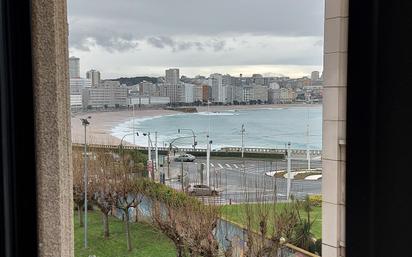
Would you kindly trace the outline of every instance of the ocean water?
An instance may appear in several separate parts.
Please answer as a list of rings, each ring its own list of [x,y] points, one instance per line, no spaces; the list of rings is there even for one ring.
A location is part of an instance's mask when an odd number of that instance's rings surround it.
[[[143,136],[142,132],[151,132],[151,138],[154,142],[154,132],[158,131],[158,145],[163,146],[176,137],[192,135],[190,131],[183,131],[178,135],[178,129],[190,129],[194,130],[198,144],[198,148],[206,148],[206,135],[210,132],[210,140],[213,140],[212,149],[217,149],[227,146],[241,146],[241,127],[243,123],[245,127],[244,140],[245,147],[284,148],[289,141],[292,148],[299,149],[306,149],[307,143],[311,149],[321,149],[322,145],[322,107],[316,107],[310,106],[307,107],[274,108],[239,110],[233,110],[218,112],[180,113],[169,115],[135,119],[120,124],[112,129],[112,135],[121,138],[126,134],[133,132],[133,123],[135,127],[135,131],[139,131],[139,136],[126,136],[124,140],[139,145],[147,146],[148,142],[147,137]],[[191,147],[193,139],[178,139],[174,144],[179,147]],[[306,136],[307,126],[309,127],[309,136]]]

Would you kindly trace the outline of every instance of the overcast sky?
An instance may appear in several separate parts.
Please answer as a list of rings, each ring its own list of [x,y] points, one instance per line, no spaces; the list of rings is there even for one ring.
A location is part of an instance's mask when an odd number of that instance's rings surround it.
[[[180,68],[180,73],[187,76],[208,75],[215,72],[237,76],[241,73],[246,76],[255,73],[266,75],[283,75],[294,77],[309,75],[312,70],[322,71],[324,0],[85,0],[68,0],[69,40],[69,55],[80,57],[81,74],[92,68],[101,71],[103,78],[113,78],[123,76],[164,76],[164,70],[168,68]]]

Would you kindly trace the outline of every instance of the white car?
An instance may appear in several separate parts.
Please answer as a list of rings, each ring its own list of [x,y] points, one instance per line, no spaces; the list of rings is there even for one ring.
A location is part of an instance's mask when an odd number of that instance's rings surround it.
[[[208,185],[196,184],[191,183],[186,187],[186,191],[189,195],[194,196],[216,196],[220,194],[223,190],[222,189],[206,186]]]
[[[182,162],[193,162],[195,160],[195,156],[194,156],[190,154],[183,154],[175,158],[175,161]]]

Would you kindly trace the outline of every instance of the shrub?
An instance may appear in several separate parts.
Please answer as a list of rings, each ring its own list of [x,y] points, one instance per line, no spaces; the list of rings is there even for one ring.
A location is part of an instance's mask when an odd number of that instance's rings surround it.
[[[322,205],[322,195],[310,195],[309,198],[310,204],[313,206],[317,207],[321,207]]]

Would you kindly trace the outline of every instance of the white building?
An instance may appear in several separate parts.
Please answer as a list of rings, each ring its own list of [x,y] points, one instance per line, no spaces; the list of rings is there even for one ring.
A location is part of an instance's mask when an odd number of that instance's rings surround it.
[[[99,71],[93,69],[91,70],[86,72],[86,78],[91,80],[93,88],[94,87],[98,87],[100,84],[101,76]]]
[[[69,78],[80,78],[80,58],[78,58],[73,56],[69,58]]]
[[[276,104],[277,104],[281,103],[280,96],[280,87],[278,83],[274,82],[272,83],[270,83],[268,91],[268,99],[269,103]]]
[[[80,95],[72,95],[71,93],[70,98],[70,105],[71,109],[81,109],[83,106],[82,101],[82,97],[81,93]]]
[[[136,105],[134,106],[143,105],[150,105],[148,104],[155,105],[165,105],[170,103],[170,99],[169,97],[149,96],[134,96],[128,98],[128,104],[129,106]]]
[[[127,87],[123,86],[101,86],[95,87],[87,88],[83,90],[82,99],[84,108],[97,108],[116,107],[127,106],[127,95],[128,91]]]
[[[70,78],[69,82],[70,86],[70,94],[77,95],[81,95],[84,88],[88,88],[91,87],[91,80],[82,78]]]
[[[184,83],[184,98],[182,102],[189,103],[193,103],[194,101],[194,87],[195,85],[187,83]]]
[[[311,74],[311,79],[312,81],[316,81],[319,80],[319,71],[313,71]]]
[[[268,88],[264,86],[258,85],[254,85],[253,88],[253,100],[259,101],[259,100],[263,102],[267,102],[268,100]]]
[[[165,71],[165,78],[166,84],[170,84],[175,85],[179,83],[180,77],[179,73],[179,69],[173,68],[175,69],[169,69]]]
[[[209,75],[209,86],[211,87],[212,93],[212,101],[215,102],[225,102],[225,98],[226,93],[223,86],[223,78],[221,74],[216,73]]]
[[[292,91],[294,90],[290,88],[281,88],[280,91],[280,99],[281,103],[293,103],[291,102],[295,101],[297,94],[296,96],[296,92]]]
[[[167,97],[169,97],[171,103],[184,102],[185,96],[184,84],[169,84],[165,83],[167,84],[160,84],[159,87],[160,92],[160,96]]]

